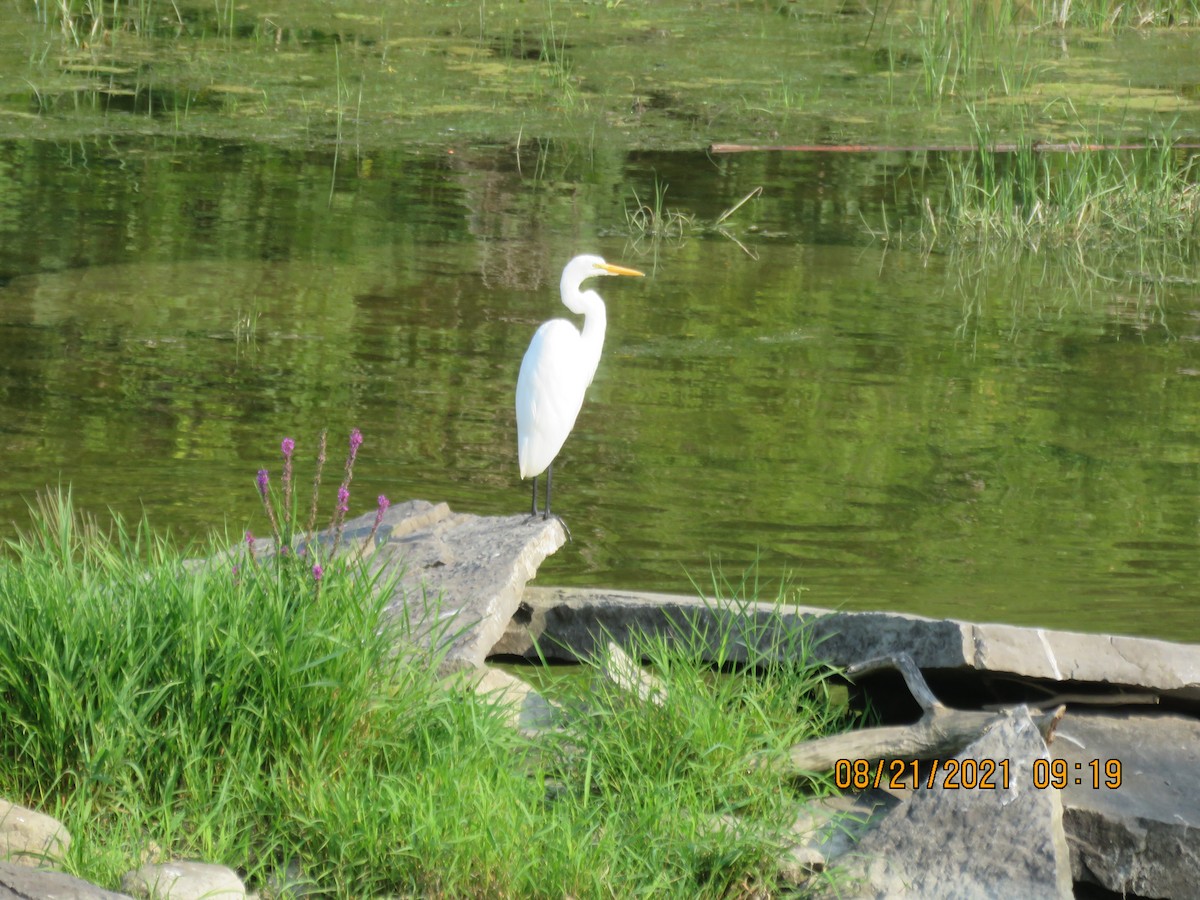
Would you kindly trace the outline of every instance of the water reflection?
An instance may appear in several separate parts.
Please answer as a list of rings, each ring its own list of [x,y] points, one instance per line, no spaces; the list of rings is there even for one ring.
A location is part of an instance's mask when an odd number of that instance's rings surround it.
[[[894,178],[919,159],[744,157],[714,161],[703,154],[617,154],[594,147],[483,148],[456,154],[383,153],[332,172],[330,157],[286,148],[148,144],[124,149],[17,142],[0,145],[0,519],[23,520],[24,504],[41,485],[70,481],[83,506],[140,514],[186,537],[255,520],[254,471],[275,462],[280,437],[293,435],[302,461],[325,426],[339,442],[356,425],[367,435],[355,481],[366,510],[377,494],[447,500],[457,508],[491,514],[524,510],[529,493],[516,474],[512,393],[522,352],[538,323],[562,312],[554,289],[563,262],[586,249],[649,271],[636,291],[608,289],[609,336],[597,379],[556,467],[555,507],[569,520],[575,540],[543,568],[544,581],[683,591],[716,560],[735,573],[756,557],[768,576],[788,570],[806,602],[1200,639],[1195,597],[1198,450],[1197,303],[1190,282],[1140,279],[1133,264],[1096,272],[1050,257],[928,256],[872,238],[885,208],[893,223],[920,211],[897,200]],[[729,223],[740,245],[709,231],[679,241],[637,241],[624,225],[632,192],[651,197],[656,183],[669,185],[666,202],[708,224],[758,185],[765,191]]]

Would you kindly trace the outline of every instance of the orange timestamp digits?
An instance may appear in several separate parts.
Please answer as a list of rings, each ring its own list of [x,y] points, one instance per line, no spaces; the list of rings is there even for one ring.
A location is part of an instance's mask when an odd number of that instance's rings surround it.
[[[952,758],[944,760],[891,760],[839,759],[835,761],[834,773],[835,784],[840,790],[878,788],[897,790],[919,787],[953,790],[1007,790],[1010,786],[1010,759],[960,759]],[[1070,762],[1061,759],[1039,758],[1033,761],[1031,775],[1032,786],[1036,789],[1062,789],[1070,785],[1095,788],[1119,789],[1122,783],[1122,762],[1118,759],[1094,759],[1087,762]]]
[[[1112,789],[1120,789],[1122,782],[1122,762],[1118,759],[1095,759],[1085,762],[1070,762],[1064,759],[1050,758],[1038,758],[1033,761],[1032,772],[1033,786],[1038,789],[1054,788],[1063,789],[1069,785],[1088,786],[1096,790],[1103,788]]]
[[[898,790],[921,785],[929,789],[937,786],[946,789],[987,790],[1008,790],[1010,782],[1010,762],[1006,759],[951,759],[942,760],[893,760],[839,759],[835,761],[834,771],[835,785],[840,789],[864,790],[868,788],[883,788]]]

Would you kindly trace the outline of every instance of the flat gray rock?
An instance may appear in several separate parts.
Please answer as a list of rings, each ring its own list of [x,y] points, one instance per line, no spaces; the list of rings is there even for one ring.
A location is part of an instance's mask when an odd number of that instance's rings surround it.
[[[41,870],[10,862],[0,862],[0,900],[29,900],[34,897],[43,900],[133,900],[127,895],[108,891],[76,877],[60,872]]]
[[[834,860],[848,888],[839,897],[873,898],[916,897],[991,900],[1011,897],[1026,900],[1066,900],[1073,896],[1069,852],[1063,827],[1061,798],[1057,789],[1036,790],[1032,781],[1034,759],[1048,760],[1049,753],[1039,731],[1023,707],[1000,720],[955,759],[960,760],[1009,760],[1007,786],[996,774],[993,789],[948,787],[943,773],[932,789],[915,789],[908,800],[881,818],[861,839],[853,851]]]
[[[65,857],[71,842],[71,835],[64,825],[49,815],[0,799],[0,860],[17,862],[32,866],[60,863]]]
[[[1065,821],[1073,852],[1072,862],[1075,880],[1094,882],[1115,893],[1149,897],[1195,897],[1200,883],[1200,721],[1186,716],[1151,712],[1071,712],[1062,720],[1052,747],[1053,755],[1067,764],[1064,794]]]
[[[974,623],[885,612],[840,612],[812,607],[785,607],[785,619],[811,623],[821,657],[833,666],[841,666],[906,651],[920,668],[1003,674],[1060,683],[1086,683],[1114,689],[1141,689],[1193,703],[1200,702],[1200,645],[1175,644],[1157,640]],[[723,608],[688,596],[606,590],[529,587],[524,593],[522,614],[497,645],[496,652],[527,654],[536,638],[543,652],[560,660],[594,657],[610,637],[621,644],[634,631],[667,632],[691,616],[708,623],[742,614],[764,620],[775,608],[765,603]]]
[[[386,577],[398,575],[397,590],[388,606],[388,614],[411,625],[417,633],[448,649],[441,669],[445,672],[481,666],[517,610],[527,581],[533,577],[542,561],[564,544],[567,536],[559,520],[528,516],[486,517],[452,512],[447,505],[415,500],[389,507],[376,534],[371,567]],[[343,535],[348,542],[361,541],[374,525],[374,512],[347,523]]]
[[[244,885],[236,873],[226,866],[194,861],[179,860],[163,863],[147,863],[135,871],[127,873],[122,880],[122,887],[135,897],[150,900],[244,900],[246,893]]]

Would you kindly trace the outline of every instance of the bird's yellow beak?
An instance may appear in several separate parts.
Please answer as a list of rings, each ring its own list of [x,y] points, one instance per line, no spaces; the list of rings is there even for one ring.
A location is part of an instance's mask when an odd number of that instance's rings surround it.
[[[596,266],[607,274],[612,275],[618,275],[644,277],[644,273],[635,269],[629,268],[607,263]]]

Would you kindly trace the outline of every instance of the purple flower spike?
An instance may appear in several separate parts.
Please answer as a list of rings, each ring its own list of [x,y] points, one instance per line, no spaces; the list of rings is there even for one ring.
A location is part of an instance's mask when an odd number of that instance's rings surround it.
[[[320,564],[314,564],[312,568],[312,573],[314,580],[319,583],[321,581],[323,574],[323,569]]]
[[[386,496],[381,494],[378,498],[378,506],[373,528],[372,533],[372,538],[380,524],[385,513],[390,506],[390,502]]]
[[[367,540],[362,546],[374,546],[375,538],[376,535],[386,511],[390,505],[390,502],[386,496],[382,494],[378,496],[378,506],[372,529]]]
[[[283,491],[283,514],[285,525],[285,530],[289,535],[291,531],[293,508],[292,503],[293,481],[293,454],[295,447],[295,441],[289,437],[285,437],[281,443],[281,451],[283,458],[283,471],[282,475]]]
[[[266,469],[260,469],[257,474],[257,483],[260,494],[264,499],[267,497],[269,482],[269,471]]]
[[[349,489],[344,485],[339,487],[338,494],[338,510],[343,513],[349,512],[348,511]]]
[[[361,432],[358,428],[354,428],[351,433],[350,438],[350,453],[352,460],[356,455],[358,450],[361,446],[363,442],[363,437]]]

